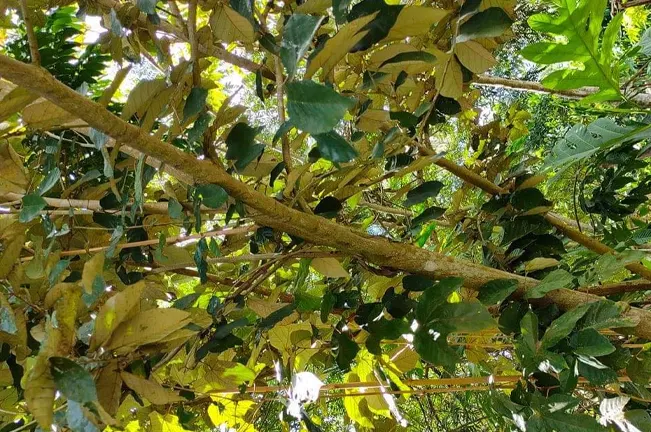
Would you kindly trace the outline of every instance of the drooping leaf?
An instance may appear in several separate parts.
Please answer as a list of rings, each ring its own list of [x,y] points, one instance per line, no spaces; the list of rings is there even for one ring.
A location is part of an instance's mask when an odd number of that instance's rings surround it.
[[[183,122],[200,113],[204,108],[206,103],[206,99],[208,94],[208,90],[204,88],[198,87],[194,87],[190,92],[185,102],[183,110]]]
[[[428,208],[421,213],[419,215],[412,219],[412,226],[419,226],[427,222],[438,218],[445,213],[446,209],[440,207],[434,206],[429,208]]]
[[[457,44],[474,39],[501,36],[506,30],[510,28],[513,21],[504,10],[498,7],[492,7],[477,13],[472,16],[460,26],[457,38]]]
[[[156,405],[165,405],[183,400],[184,399],[171,390],[165,388],[151,379],[148,380],[127,372],[121,372],[120,375],[125,384],[139,395]]]
[[[321,157],[332,162],[343,163],[349,162],[359,155],[357,152],[341,135],[334,131],[330,131],[330,132],[312,135],[316,141]]]
[[[22,198],[22,207],[19,216],[19,221],[22,223],[26,223],[31,221],[37,217],[43,209],[47,206],[47,202],[39,195],[35,193],[30,194],[26,195]]]
[[[51,366],[51,372],[57,388],[66,398],[83,404],[96,401],[97,395],[95,384],[93,379],[89,372],[76,363],[68,359],[60,357],[52,357],[49,359]]]

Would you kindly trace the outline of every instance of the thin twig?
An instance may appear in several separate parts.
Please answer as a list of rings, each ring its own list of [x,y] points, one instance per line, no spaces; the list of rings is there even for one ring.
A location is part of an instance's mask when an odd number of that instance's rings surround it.
[[[31,60],[34,65],[40,66],[41,61],[36,34],[35,34],[33,26],[29,17],[29,10],[27,6],[27,0],[20,0],[20,5],[23,21],[25,25],[30,51]]]
[[[277,107],[279,122],[281,126],[285,123],[284,89],[284,80],[282,70],[282,65],[278,56],[275,59],[276,94],[277,102]],[[288,174],[291,172],[293,166],[291,158],[291,152],[290,143],[286,133],[283,133],[281,139],[283,160],[285,164],[285,169]]]

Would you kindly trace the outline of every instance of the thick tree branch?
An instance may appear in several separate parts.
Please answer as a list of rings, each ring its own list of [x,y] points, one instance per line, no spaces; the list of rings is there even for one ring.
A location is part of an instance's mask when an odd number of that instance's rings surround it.
[[[636,280],[634,281],[628,281],[583,288],[580,290],[588,293],[601,296],[608,296],[618,294],[651,290],[651,282],[644,280]]]
[[[107,134],[117,141],[126,143],[141,152],[154,157],[166,165],[192,176],[197,183],[211,183],[220,185],[233,197],[261,213],[253,217],[257,223],[300,237],[313,244],[328,246],[352,255],[358,255],[377,265],[435,278],[462,277],[466,286],[477,289],[487,282],[496,279],[508,278],[517,280],[520,294],[539,283],[536,279],[516,275],[463,260],[446,256],[409,245],[394,243],[384,239],[362,235],[349,228],[337,224],[324,218],[303,213],[288,207],[274,199],[260,193],[229,175],[211,162],[199,160],[195,157],[157,139],[139,128],[120,119],[96,103],[85,98],[56,80],[44,70],[20,62],[0,54],[0,75],[12,82],[38,94],[85,121],[91,126]],[[557,304],[563,309],[571,309],[587,302],[599,301],[602,297],[565,289],[560,289],[548,293],[545,298]],[[640,337],[651,339],[651,312],[631,307],[625,315],[638,323],[632,331]]]
[[[552,94],[571,99],[581,99],[595,93],[599,90],[593,87],[589,87],[573,90],[557,90],[546,88],[537,82],[502,78],[485,75],[478,75],[473,84],[502,88],[524,91],[542,93]],[[651,94],[640,94],[630,99],[634,102],[643,107],[651,107]]]

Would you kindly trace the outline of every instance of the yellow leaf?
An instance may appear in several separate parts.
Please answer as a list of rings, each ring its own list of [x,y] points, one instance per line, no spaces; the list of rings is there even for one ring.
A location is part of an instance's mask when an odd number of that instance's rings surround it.
[[[259,317],[265,318],[274,312],[289,304],[287,303],[274,303],[254,298],[247,298],[247,306],[256,313]]]
[[[531,260],[525,263],[525,271],[531,272],[551,267],[556,266],[560,263],[558,260],[551,258],[538,257]]]
[[[346,271],[338,260],[334,258],[316,258],[311,261],[310,265],[317,271],[323,275],[327,277],[334,278],[348,278],[349,276],[348,272]]]
[[[173,87],[164,90],[154,97],[148,107],[141,125],[141,128],[149,132],[163,110],[170,102],[172,95],[178,90]]]
[[[85,124],[82,120],[76,121],[76,117],[49,101],[45,100],[34,103],[26,107],[23,111],[22,115],[23,121],[31,127],[37,129],[48,129],[54,126],[58,126],[75,121],[75,125],[76,124]]]
[[[167,309],[152,309],[141,312],[129,320],[124,322],[117,327],[113,333],[107,345],[108,349],[116,351],[119,353],[124,353],[138,346],[157,342],[168,336],[173,332],[187,325],[190,321],[190,315],[188,312],[173,308]]]
[[[547,175],[543,174],[539,174],[528,178],[519,185],[516,190],[526,189],[528,188],[532,188],[534,187],[547,178]]]
[[[43,430],[50,430],[53,417],[53,408],[55,393],[55,383],[50,371],[50,365],[47,355],[38,355],[36,360],[26,379],[26,384],[24,390],[24,396],[28,408]]]
[[[155,79],[153,80],[143,80],[138,83],[129,94],[127,101],[122,111],[121,117],[124,119],[130,119],[133,115],[137,113],[142,116],[151,103],[152,99],[167,87],[164,79]]]
[[[39,98],[38,96],[21,87],[16,87],[4,96],[0,102],[0,122],[5,120],[12,115],[21,110]],[[2,81],[3,85],[6,81]]]
[[[288,359],[295,350],[300,349],[309,348],[311,344],[312,328],[309,322],[304,322],[288,325],[278,325],[269,330],[268,336],[270,344],[280,351],[285,361]]]
[[[93,351],[106,343],[116,328],[123,322],[129,319],[139,312],[142,292],[145,287],[145,283],[141,281],[128,287],[123,291],[116,294],[109,299],[100,309],[95,321],[94,332],[90,342],[90,350]]]
[[[229,43],[237,41],[251,43],[255,41],[255,31],[250,21],[229,6],[219,5],[214,9],[210,19],[210,25],[214,35],[215,39],[224,42]]]
[[[218,407],[217,405],[211,404],[208,409],[208,415],[215,426],[219,428],[221,426],[226,424],[227,428],[232,428],[240,432],[254,432],[255,429],[253,425],[247,421],[245,417],[247,413],[255,404],[255,402],[248,400],[243,400],[237,401],[220,398],[218,403],[224,407],[222,408]]]
[[[296,8],[296,13],[305,14],[326,14],[327,10],[332,4],[332,0],[308,0]]]
[[[186,430],[180,425],[178,417],[171,414],[162,415],[157,412],[150,412],[149,417],[151,425],[151,432],[186,432]],[[138,426],[135,430],[140,431],[144,429]]]
[[[8,141],[0,143],[0,194],[12,193],[25,194],[29,181],[24,172],[26,172],[20,157],[15,151]]]
[[[100,252],[94,256],[84,264],[82,275],[82,286],[86,293],[93,293],[93,284],[97,276],[102,276],[104,264],[105,257],[104,252]]]
[[[375,132],[379,130],[384,126],[388,125],[392,123],[389,112],[384,110],[378,109],[368,109],[360,116],[356,125],[358,129],[367,132]]]
[[[239,171],[240,174],[245,176],[254,177],[259,179],[265,177],[271,173],[271,172],[277,165],[282,159],[278,156],[265,152],[260,158],[248,164],[243,170]]]
[[[396,40],[419,35],[427,34],[431,27],[438,22],[449,13],[447,10],[426,6],[406,6],[401,10],[395,23],[391,28],[385,40],[386,41]]]
[[[403,346],[397,347],[389,353],[389,358],[392,363],[400,372],[405,373],[415,368],[419,359],[419,355],[409,346]]]
[[[96,381],[96,387],[99,402],[108,413],[113,416],[116,414],[119,407],[121,394],[122,381],[117,360],[112,360],[100,370],[99,374]]]
[[[343,59],[353,46],[361,40],[366,35],[367,31],[361,31],[361,29],[374,19],[377,13],[375,13],[358,19],[344,25],[339,32],[325,43],[323,49],[314,56],[310,61],[305,74],[305,79],[310,79],[319,69],[323,69],[323,77],[327,77],[341,59]]]
[[[497,62],[490,52],[477,42],[471,41],[456,44],[455,52],[461,63],[469,70],[477,74],[483,73],[497,64]]]
[[[18,236],[7,244],[4,245],[5,248],[0,257],[0,279],[3,279],[7,277],[15,265],[18,261],[20,254],[25,242],[25,236]]]
[[[447,53],[440,58],[436,68],[436,86],[442,96],[456,99],[462,96],[463,90],[463,77],[461,67],[456,59],[448,53]]]
[[[121,372],[120,375],[125,384],[143,398],[149,400],[152,404],[159,405],[163,405],[181,401],[184,399],[171,390],[164,387],[152,379],[148,380],[127,372]]]

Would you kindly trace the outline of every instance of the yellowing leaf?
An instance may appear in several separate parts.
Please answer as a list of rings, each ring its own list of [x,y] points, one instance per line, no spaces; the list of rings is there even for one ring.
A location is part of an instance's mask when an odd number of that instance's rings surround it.
[[[93,292],[93,284],[97,276],[102,276],[104,264],[105,257],[102,251],[94,256],[84,264],[82,275],[82,286],[87,294]]]
[[[127,372],[121,372],[120,375],[125,384],[139,395],[156,405],[163,405],[183,400],[184,399],[171,390],[163,387],[152,379],[148,380]]]
[[[55,383],[50,371],[50,366],[47,355],[38,355],[34,365],[26,377],[26,384],[24,390],[24,396],[28,408],[43,430],[50,430],[53,417],[53,406],[55,394]]]
[[[401,10],[395,23],[391,28],[385,40],[386,41],[404,39],[408,37],[416,36],[426,34],[432,26],[438,22],[450,12],[445,10],[427,6],[406,6]]]
[[[0,122],[5,120],[12,115],[21,110],[39,98],[28,90],[21,87],[15,87],[4,96],[0,102]],[[3,80],[2,82],[3,86],[7,82]]]
[[[531,272],[551,267],[558,265],[559,261],[555,259],[551,258],[538,257],[531,260],[525,263],[525,271]]]
[[[90,349],[93,351],[106,343],[118,325],[134,316],[140,309],[140,302],[142,293],[145,286],[142,281],[130,286],[123,291],[116,294],[108,300],[100,309],[95,321],[94,332],[90,342]]]
[[[310,265],[317,271],[323,275],[327,277],[334,278],[348,278],[349,276],[348,272],[346,271],[338,260],[334,258],[316,258],[311,261]]]
[[[121,394],[122,381],[117,360],[113,360],[101,369],[96,381],[96,385],[98,400],[106,412],[113,416],[115,415],[119,406]]]
[[[368,109],[360,116],[356,125],[358,129],[367,132],[374,132],[378,131],[382,127],[391,124],[392,120],[390,119],[390,115],[388,111],[383,110],[379,109]]]
[[[254,426],[246,420],[245,416],[250,409],[255,406],[255,402],[248,400],[243,400],[237,401],[221,398],[217,401],[224,407],[220,409],[217,405],[211,404],[208,408],[208,414],[214,425],[218,428],[223,425],[227,426],[227,430],[230,428],[237,430],[239,432],[254,432],[255,430]]]
[[[255,42],[255,31],[250,21],[229,6],[217,5],[210,18],[210,25],[214,35],[217,40],[228,43],[238,41],[250,43]]]
[[[480,74],[485,72],[496,64],[497,62],[490,52],[477,42],[471,41],[456,44],[455,52],[461,63],[468,69],[476,74]]]
[[[23,121],[31,127],[38,129],[47,129],[55,126],[59,126],[73,121],[77,118],[48,100],[32,103],[24,109],[22,115]],[[75,124],[84,123],[80,120],[79,122],[75,122]]]
[[[456,99],[462,96],[463,77],[461,67],[456,59],[447,52],[445,55],[441,57],[436,67],[436,86],[442,96]]]
[[[279,350],[286,361],[295,350],[300,349],[309,348],[311,344],[312,327],[309,322],[303,322],[301,323],[286,325],[277,325],[270,330],[268,334],[271,345]]]
[[[4,245],[5,247],[0,258],[0,279],[3,279],[7,277],[15,265],[18,261],[22,249],[25,243],[25,236],[18,236],[9,243]]]
[[[325,43],[323,49],[316,54],[310,61],[305,74],[305,79],[310,79],[319,69],[323,69],[323,77],[327,77],[341,59],[343,59],[350,49],[362,39],[366,35],[367,31],[359,31],[365,26],[374,19],[377,13],[375,13],[355,20],[343,26],[338,33]]]
[[[153,80],[143,80],[138,83],[129,94],[127,101],[122,111],[121,117],[124,119],[129,119],[136,113],[143,115],[154,97],[166,87],[165,79],[155,79]]]
[[[410,346],[404,345],[406,346],[400,346],[396,348],[389,353],[389,358],[392,363],[400,372],[405,373],[415,368],[419,359],[418,355]]]
[[[180,425],[178,417],[171,414],[162,415],[157,412],[150,412],[149,417],[151,425],[151,432],[186,432],[186,430]],[[134,432],[143,430],[139,425]]]
[[[175,331],[190,323],[190,315],[188,312],[173,308],[167,309],[152,309],[141,312],[129,320],[124,322],[117,327],[110,338],[107,348],[115,351],[124,353],[135,347],[160,341]]]
[[[248,298],[247,301],[247,306],[255,312],[259,317],[265,318],[274,312],[289,304],[285,303],[274,303],[254,298]]]
[[[0,142],[0,194],[12,193],[25,194],[29,181],[25,174],[25,170],[19,155],[15,151],[8,141]]]
[[[326,14],[327,10],[332,4],[332,0],[308,0],[296,8],[296,13],[307,14]]]

